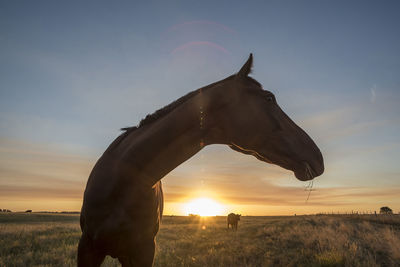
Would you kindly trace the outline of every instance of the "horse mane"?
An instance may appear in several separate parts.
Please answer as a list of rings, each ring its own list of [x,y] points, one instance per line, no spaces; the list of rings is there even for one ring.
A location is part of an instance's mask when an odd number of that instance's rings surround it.
[[[121,128],[122,131],[125,131],[125,136],[127,136],[126,132],[127,133],[130,133],[146,125],[150,124],[155,121],[163,117],[171,112],[183,103],[194,96],[195,95],[201,90],[203,91],[213,87],[219,84],[228,80],[232,79],[235,75],[232,75],[224,79],[208,85],[199,89],[193,91],[188,93],[180,98],[169,104],[157,110],[153,113],[152,114],[148,114],[145,118],[141,120],[137,126],[134,126]]]

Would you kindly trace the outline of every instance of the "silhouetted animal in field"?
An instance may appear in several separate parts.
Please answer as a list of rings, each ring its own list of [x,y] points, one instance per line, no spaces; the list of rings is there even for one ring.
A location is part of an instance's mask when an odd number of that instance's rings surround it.
[[[230,225],[231,225],[233,230],[237,230],[238,225],[238,221],[240,221],[240,219],[241,215],[239,214],[230,213],[227,217],[227,226],[228,230]]]
[[[208,145],[215,144],[224,144],[239,152],[252,155],[264,162],[275,164],[292,171],[299,180],[310,180],[324,172],[323,159],[319,149],[308,135],[299,127],[280,109],[273,94],[263,89],[260,83],[248,76],[252,67],[252,54],[247,61],[237,74],[189,93],[172,103],[150,115],[141,121],[138,127],[125,128],[123,133],[113,141],[96,163],[89,177],[84,194],[80,220],[82,234],[78,249],[78,266],[99,266],[107,254],[119,259],[123,266],[152,266],[155,248],[155,237],[158,231],[163,209],[163,194],[160,180],[172,170]]]

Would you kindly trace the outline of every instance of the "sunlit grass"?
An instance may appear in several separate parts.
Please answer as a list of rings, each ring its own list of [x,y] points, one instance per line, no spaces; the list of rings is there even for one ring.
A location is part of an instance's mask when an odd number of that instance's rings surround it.
[[[237,232],[226,230],[226,217],[181,217],[165,216],[157,239],[155,267],[166,266],[397,266],[400,261],[400,216],[377,216],[371,215],[355,216],[307,216],[285,217],[242,217]],[[76,251],[80,234],[79,215],[42,215],[34,214],[0,214],[0,266],[76,266]],[[117,260],[107,257],[102,266],[120,266]]]

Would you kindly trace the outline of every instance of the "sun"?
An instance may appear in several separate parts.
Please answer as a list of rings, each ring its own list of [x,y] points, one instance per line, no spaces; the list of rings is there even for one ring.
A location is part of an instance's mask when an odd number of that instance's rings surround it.
[[[192,214],[196,214],[202,216],[211,216],[222,215],[224,211],[224,206],[215,201],[209,198],[197,198],[185,204],[185,212],[187,215]]]

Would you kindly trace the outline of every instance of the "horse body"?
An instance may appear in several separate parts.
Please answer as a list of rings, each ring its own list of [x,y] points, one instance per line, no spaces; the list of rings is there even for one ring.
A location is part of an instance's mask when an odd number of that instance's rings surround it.
[[[306,133],[291,121],[272,100],[273,94],[263,90],[258,82],[248,76],[252,63],[252,55],[238,74],[192,92],[144,119],[138,127],[129,128],[112,143],[98,160],[89,177],[85,191],[81,214],[81,223],[82,235],[78,250],[78,266],[99,266],[106,255],[118,258],[123,266],[152,266],[155,246],[155,237],[159,228],[163,206],[161,179],[176,167],[194,155],[206,145],[215,144],[225,144],[240,152],[253,155],[259,159],[294,171],[296,177],[302,180],[309,180],[323,173],[323,163],[320,151]]]

